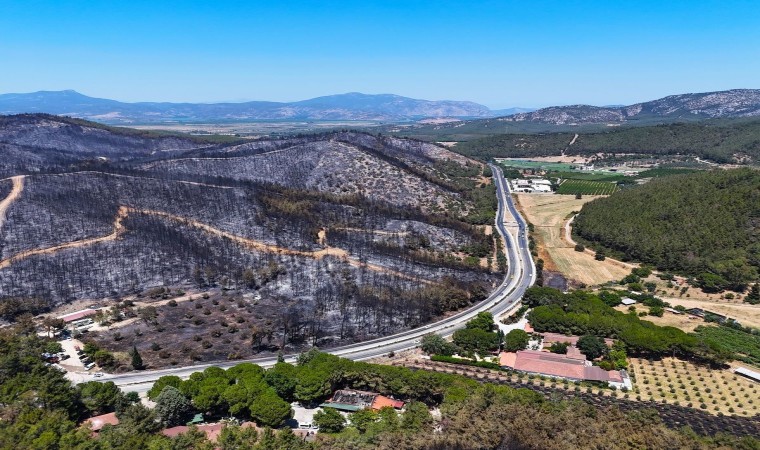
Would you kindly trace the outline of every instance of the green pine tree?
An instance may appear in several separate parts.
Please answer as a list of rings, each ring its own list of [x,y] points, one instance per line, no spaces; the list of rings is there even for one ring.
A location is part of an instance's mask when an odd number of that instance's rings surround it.
[[[760,303],[760,283],[755,283],[750,290],[750,291],[745,298],[745,302],[755,305]]]
[[[136,370],[140,370],[144,369],[143,361],[136,347],[136,345],[134,345],[131,354],[132,360],[131,358],[131,363],[132,367]]]

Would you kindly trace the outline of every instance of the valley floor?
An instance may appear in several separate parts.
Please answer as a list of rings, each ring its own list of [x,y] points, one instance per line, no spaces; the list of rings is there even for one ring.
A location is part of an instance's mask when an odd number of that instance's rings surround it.
[[[539,257],[545,261],[545,270],[561,272],[575,286],[582,284],[592,286],[621,279],[630,272],[630,265],[618,262],[609,258],[604,261],[595,261],[593,251],[577,252],[574,248],[575,244],[568,241],[565,231],[565,225],[575,212],[579,211],[583,205],[599,196],[583,196],[582,200],[570,195],[547,194],[516,194],[518,209],[535,228],[533,235],[539,249]]]

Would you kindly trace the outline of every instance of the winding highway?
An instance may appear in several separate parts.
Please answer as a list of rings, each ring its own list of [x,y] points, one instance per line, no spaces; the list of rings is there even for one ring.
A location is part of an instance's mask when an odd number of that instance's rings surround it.
[[[511,309],[518,303],[526,289],[534,283],[536,276],[536,270],[528,247],[527,224],[517,211],[512,201],[508,184],[499,168],[491,164],[498,200],[498,207],[495,225],[504,242],[504,250],[508,260],[508,271],[502,283],[484,300],[468,309],[449,317],[422,327],[377,339],[326,350],[331,353],[344,358],[355,360],[366,360],[416,347],[424,335],[434,333],[444,336],[449,336],[480,312],[489,311],[497,316]],[[175,375],[185,379],[195,372],[214,366],[227,369],[243,362],[251,362],[266,368],[276,364],[276,357],[265,357],[245,360],[201,364],[157,370],[150,370],[118,375],[106,375],[96,380],[101,381],[112,381],[124,391],[146,392],[159,377],[166,375]],[[289,362],[294,362],[297,355],[289,355],[284,359]],[[87,376],[84,381],[93,380],[92,376]]]

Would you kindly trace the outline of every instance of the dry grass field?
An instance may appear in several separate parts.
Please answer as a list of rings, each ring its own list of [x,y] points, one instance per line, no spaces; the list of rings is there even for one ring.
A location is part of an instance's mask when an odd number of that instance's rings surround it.
[[[686,314],[676,314],[666,311],[662,317],[652,316],[648,316],[642,317],[642,320],[650,321],[659,326],[671,326],[676,327],[686,332],[694,331],[694,329],[701,325],[705,325],[704,319]],[[642,311],[646,312],[650,309],[643,305],[638,304],[634,305],[637,313]],[[620,305],[614,308],[622,312],[627,313],[629,309],[629,306]]]
[[[668,287],[668,283],[652,276],[644,281],[653,282],[657,284],[656,295],[673,306],[680,305],[688,309],[693,308],[702,308],[735,319],[746,326],[760,327],[760,305],[752,305],[743,302],[740,294],[726,292],[721,294],[708,294],[695,287],[690,287],[686,284]],[[685,292],[681,293],[682,286],[689,287]],[[726,298],[728,296],[734,298]]]
[[[576,252],[573,245],[564,239],[564,225],[573,211],[579,211],[584,204],[598,197],[594,196],[585,196],[581,199],[576,199],[575,196],[548,194],[516,194],[519,210],[535,227],[534,237],[539,248],[539,257],[545,261],[545,269],[560,272],[569,280],[577,285],[581,283],[591,286],[600,284],[613,280],[619,280],[629,273],[631,269],[613,260],[596,261],[591,252]]]
[[[654,400],[660,402],[664,400],[668,403],[697,408],[714,414],[721,413],[728,415],[753,416],[759,413],[758,406],[760,402],[759,384],[737,375],[728,370],[712,369],[673,358],[664,358],[660,360],[652,360],[629,358],[629,371],[635,378],[633,395],[643,400]]]

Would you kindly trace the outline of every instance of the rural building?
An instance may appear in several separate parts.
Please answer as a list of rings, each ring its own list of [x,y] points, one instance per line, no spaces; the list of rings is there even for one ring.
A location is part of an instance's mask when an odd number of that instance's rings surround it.
[[[97,433],[106,425],[110,425],[115,426],[119,424],[119,420],[114,412],[110,413],[92,417],[85,420],[84,424],[89,424],[91,429],[95,435]]]
[[[760,373],[743,367],[738,367],[734,372],[740,375],[756,382],[760,382]]]
[[[624,297],[621,299],[621,303],[626,306],[628,306],[633,305],[637,303],[637,301],[628,297]]]
[[[543,351],[523,350],[515,353],[503,351],[500,355],[500,366],[527,373],[577,381],[592,381],[605,382],[616,388],[633,388],[626,371],[607,371],[597,366],[592,365],[579,351],[573,351],[569,350],[567,355],[551,353]]]
[[[699,308],[693,308],[686,310],[686,312],[692,315],[699,317],[704,317],[705,313],[705,311],[703,309]]]
[[[380,395],[376,393],[354,390],[337,390],[331,399],[320,405],[322,408],[332,408],[342,411],[353,412],[365,409],[379,410],[385,407],[391,407],[395,409],[400,409],[404,407],[404,402]]]
[[[512,185],[512,190],[516,192],[533,193],[551,193],[552,191],[551,187],[552,185],[551,181],[544,179],[532,178],[530,179],[516,179],[511,181]]]
[[[195,425],[197,430],[204,433],[209,441],[215,442],[226,424],[224,423],[217,423],[215,424],[207,424]],[[176,426],[165,429],[160,432],[165,436],[172,438],[174,438],[189,431],[191,426]],[[258,428],[254,422],[244,422],[241,426],[241,428]]]
[[[97,310],[88,308],[88,309],[81,310],[73,313],[67,314],[57,318],[63,320],[67,324],[69,324],[86,318],[95,315],[97,312]]]

